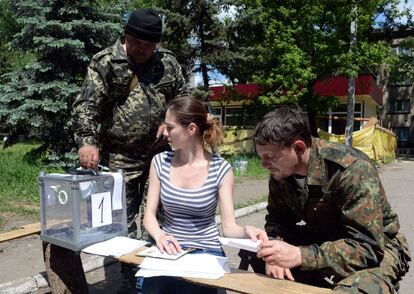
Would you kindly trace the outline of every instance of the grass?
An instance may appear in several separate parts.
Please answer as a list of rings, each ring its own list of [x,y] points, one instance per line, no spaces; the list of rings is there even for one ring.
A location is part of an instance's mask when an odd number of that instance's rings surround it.
[[[242,155],[235,155],[225,158],[230,162],[233,167],[233,170],[236,177],[236,181],[242,181],[243,177],[247,177],[257,179],[269,178],[269,171],[265,169],[261,166],[261,161],[259,157],[255,154],[244,154]],[[241,172],[237,168],[237,162],[241,160],[247,161],[247,168],[245,172]]]
[[[38,147],[40,143],[19,143],[5,149],[0,144],[0,168],[1,172],[0,181],[0,230],[4,225],[7,218],[13,215],[29,216],[39,216],[39,189],[37,177],[42,170],[48,172],[56,172],[56,169],[51,169],[41,163],[40,160],[29,160],[25,155],[33,149]],[[243,155],[235,155],[226,159],[234,166],[235,161],[242,160],[248,161],[246,172],[242,174],[237,170],[235,170],[236,182],[242,182],[245,177],[257,179],[267,178],[269,174],[261,165],[259,157],[254,154],[247,154]],[[240,208],[266,200],[264,195],[263,199],[252,200],[247,203],[238,204],[236,208]]]
[[[27,160],[26,154],[33,149],[40,145],[37,143],[19,143],[5,149],[0,144],[0,168],[1,172],[0,181],[0,213],[4,217],[0,216],[0,228],[5,224],[5,214],[10,215],[16,214],[23,215],[39,215],[39,188],[37,178],[41,170],[52,171],[46,167],[39,161]]]

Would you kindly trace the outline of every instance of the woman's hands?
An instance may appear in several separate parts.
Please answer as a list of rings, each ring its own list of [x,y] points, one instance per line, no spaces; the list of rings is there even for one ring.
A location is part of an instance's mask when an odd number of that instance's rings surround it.
[[[251,226],[245,226],[245,233],[252,241],[256,241],[259,240],[263,242],[268,241],[268,237],[266,232],[264,230],[256,228],[257,227]]]
[[[156,245],[159,249],[161,253],[166,252],[169,254],[174,254],[174,255],[180,252],[181,252],[182,249],[179,243],[173,236],[163,234],[161,235],[155,239],[156,243]]]

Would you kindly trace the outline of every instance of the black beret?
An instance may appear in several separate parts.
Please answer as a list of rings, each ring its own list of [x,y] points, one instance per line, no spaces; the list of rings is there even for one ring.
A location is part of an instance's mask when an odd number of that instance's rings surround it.
[[[125,31],[130,34],[139,39],[147,41],[156,43],[160,42],[161,36],[162,26],[162,22],[160,16],[154,11],[150,9],[140,9],[131,13],[129,18],[125,27]]]

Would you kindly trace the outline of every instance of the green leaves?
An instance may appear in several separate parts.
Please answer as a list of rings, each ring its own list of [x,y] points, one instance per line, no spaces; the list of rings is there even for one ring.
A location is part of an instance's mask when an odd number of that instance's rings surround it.
[[[259,99],[266,105],[285,103],[299,103],[306,106],[309,99],[322,99],[312,95],[312,86],[316,80],[325,76],[345,75],[354,77],[363,72],[376,72],[391,62],[389,46],[384,42],[373,41],[371,37],[375,16],[387,7],[393,11],[394,0],[369,1],[369,3],[358,3],[358,30],[357,45],[351,50],[349,32],[351,17],[351,3],[347,1],[282,1],[276,5],[271,1],[255,1],[243,0],[236,9],[238,13],[234,24],[235,32],[231,37],[245,44],[249,44],[255,47],[251,52],[255,55],[256,65],[250,73],[254,82],[265,86],[265,91]],[[249,22],[244,20],[244,15],[249,15]],[[241,31],[246,32],[242,36]]]
[[[50,147],[57,154],[63,154],[71,150],[73,143],[67,127],[70,116],[71,106],[78,93],[90,59],[94,54],[115,42],[122,30],[122,16],[116,5],[110,10],[97,5],[95,1],[56,1],[46,0],[40,1],[27,0],[16,2],[15,12],[18,17],[17,22],[23,27],[14,37],[10,44],[10,48],[20,48],[28,52],[35,52],[34,58],[18,70],[10,72],[3,76],[3,82],[0,86],[0,123],[11,131],[19,130],[20,133],[37,132],[43,134],[48,134],[45,145]]]

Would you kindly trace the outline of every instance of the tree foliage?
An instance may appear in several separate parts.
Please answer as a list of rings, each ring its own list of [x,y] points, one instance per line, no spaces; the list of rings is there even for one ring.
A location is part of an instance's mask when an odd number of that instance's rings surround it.
[[[72,147],[69,120],[71,105],[82,84],[87,65],[92,55],[115,41],[122,29],[122,19],[127,11],[143,7],[150,7],[160,11],[164,19],[164,32],[162,46],[173,51],[182,65],[186,78],[192,76],[193,71],[201,72],[205,91],[210,84],[209,72],[216,69],[228,77],[232,83],[258,83],[264,91],[255,104],[250,105],[252,113],[266,111],[271,107],[282,103],[302,105],[311,117],[335,103],[333,97],[317,97],[312,89],[318,79],[329,76],[356,76],[362,73],[376,74],[379,69],[395,69],[396,58],[391,54],[390,46],[376,32],[392,31],[399,26],[397,19],[402,13],[411,20],[409,13],[397,11],[398,0],[311,1],[227,0],[132,0],[124,1],[108,0],[67,1],[59,0],[0,0],[0,49],[7,48],[0,53],[1,69],[8,74],[2,76],[0,88],[0,123],[15,131],[24,132],[33,131],[47,135],[45,147],[51,147],[58,154],[62,154]],[[349,30],[351,17],[356,17],[358,24],[357,45],[351,48]],[[412,69],[412,63],[408,58],[399,60]],[[357,5],[357,15],[351,15],[352,5]],[[246,104],[246,114],[251,112]]]
[[[21,26],[17,22],[13,4],[12,0],[0,0],[0,76],[10,71],[15,70],[20,68],[26,64],[35,57],[33,55],[31,52],[22,51],[20,48],[11,48],[7,45],[13,38],[13,36],[21,30]]]
[[[184,71],[184,75],[188,78],[192,77],[193,72],[201,74],[203,81],[203,89],[207,91],[210,83],[210,77],[209,73],[217,69],[224,70],[224,68],[218,65],[224,64],[224,60],[230,58],[229,49],[226,40],[226,24],[224,16],[222,14],[229,6],[227,2],[222,0],[208,1],[210,0],[172,0],[168,1],[162,0],[140,0],[135,2],[136,7],[151,7],[159,10],[163,15],[165,24],[162,41],[162,46],[174,52]]]
[[[69,122],[71,105],[80,89],[86,70],[87,65],[92,55],[112,43],[120,33],[122,20],[121,13],[112,13],[99,6],[96,1],[81,1],[28,0],[16,2],[16,12],[18,25],[23,28],[15,35],[9,46],[34,53],[37,58],[22,68],[8,73],[4,76],[5,82],[0,87],[0,122],[4,124],[10,129],[18,133],[37,132],[44,135],[45,144],[41,150],[51,148],[50,158],[69,151],[73,145],[73,141],[70,135]]]
[[[228,35],[232,39],[231,43],[255,47],[250,49],[251,55],[247,60],[255,58],[255,64],[251,66],[250,80],[263,86],[264,92],[260,99],[261,103],[269,106],[285,103],[303,105],[312,118],[319,110],[325,110],[336,101],[330,97],[320,97],[313,94],[313,85],[318,79],[329,76],[343,76],[354,77],[362,73],[370,73],[375,74],[382,66],[391,64],[393,60],[389,45],[383,41],[373,41],[371,37],[374,28],[391,27],[395,24],[394,19],[398,12],[396,0],[358,1],[307,1],[303,0],[295,1],[243,0],[239,0],[236,10],[233,34]],[[352,5],[356,5],[358,26],[357,45],[350,50],[350,36],[349,31],[352,14]],[[235,67],[234,77],[241,73],[241,81],[248,80],[249,73],[245,70],[249,68],[244,62],[242,69]],[[316,130],[311,120],[311,125],[314,135]],[[381,22],[377,21],[379,15],[383,15]]]
[[[397,61],[393,65],[391,68],[389,77],[387,80],[388,84],[399,85],[397,84],[404,85],[411,84],[414,79],[414,57],[412,53],[414,50],[414,37],[409,37],[399,43],[397,48],[394,49],[397,57]],[[397,49],[401,52],[396,52]]]

